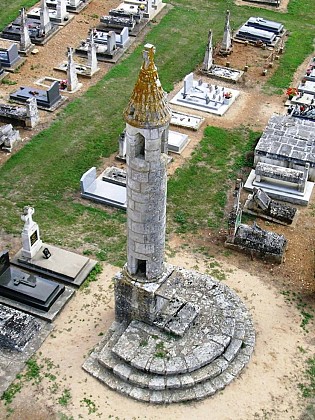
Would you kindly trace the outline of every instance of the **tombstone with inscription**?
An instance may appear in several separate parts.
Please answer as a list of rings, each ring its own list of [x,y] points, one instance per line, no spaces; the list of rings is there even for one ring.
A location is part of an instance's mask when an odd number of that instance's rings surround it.
[[[0,62],[3,67],[7,70],[12,72],[16,70],[23,62],[25,59],[21,58],[18,51],[18,44],[8,41],[4,40],[0,40]]]
[[[32,258],[38,251],[42,245],[42,242],[40,238],[39,229],[38,224],[34,221],[33,221],[32,217],[35,211],[33,207],[25,206],[21,218],[25,222],[22,234],[22,256],[27,259]]]

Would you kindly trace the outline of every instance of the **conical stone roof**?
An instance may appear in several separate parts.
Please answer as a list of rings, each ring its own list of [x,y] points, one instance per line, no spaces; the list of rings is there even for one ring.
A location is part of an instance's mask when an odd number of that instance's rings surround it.
[[[154,60],[155,47],[150,44],[145,44],[143,55],[144,60],[136,83],[128,105],[124,112],[124,121],[134,127],[143,128],[153,128],[162,126],[170,122],[171,116],[171,111],[166,98],[166,94],[163,89],[160,82]]]

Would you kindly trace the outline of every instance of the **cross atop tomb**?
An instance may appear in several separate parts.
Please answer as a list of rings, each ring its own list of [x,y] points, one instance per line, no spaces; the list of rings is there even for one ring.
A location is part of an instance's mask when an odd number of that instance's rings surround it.
[[[25,206],[23,210],[23,214],[21,216],[22,221],[26,222],[25,223],[24,228],[28,228],[34,224],[34,222],[32,218],[32,214],[33,215],[35,211],[33,207],[27,206]]]

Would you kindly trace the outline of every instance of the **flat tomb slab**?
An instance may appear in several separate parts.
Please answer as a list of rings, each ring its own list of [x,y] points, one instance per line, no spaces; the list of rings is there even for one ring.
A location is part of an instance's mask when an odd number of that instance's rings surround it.
[[[79,76],[91,78],[94,74],[98,72],[100,70],[99,66],[92,74],[91,72],[91,68],[84,64],[83,64],[76,62],[74,63],[75,67],[75,70],[76,72]],[[68,63],[67,61],[64,61],[61,63],[56,67],[54,67],[54,71],[55,70],[67,73]]]
[[[23,258],[21,249],[12,259],[12,263],[16,265],[48,276],[66,283],[73,286],[79,287],[84,281],[97,262],[84,256],[44,243],[42,246],[32,259]],[[51,254],[50,258],[46,259],[44,256],[43,251],[47,247]]]
[[[42,90],[37,88],[29,87],[20,87],[20,89],[10,94],[10,100],[20,103],[25,104],[28,99],[36,97],[37,103],[37,107],[42,110],[53,112],[63,104],[67,99],[66,97],[60,95],[58,84],[59,83],[55,82],[48,90]]]
[[[252,170],[248,177],[244,186],[244,189],[248,191],[253,191],[253,187],[257,187],[261,188],[272,198],[291,203],[305,206],[308,205],[312,192],[314,186],[314,182],[307,181],[304,193],[299,192],[292,187],[282,185],[278,182],[269,182],[263,181],[259,182],[255,181],[256,175],[255,170]]]
[[[188,135],[181,133],[175,131],[169,130],[168,145],[168,150],[171,152],[180,154],[182,152],[189,142],[189,140]]]
[[[178,126],[190,129],[197,131],[201,126],[203,123],[205,119],[202,117],[196,115],[188,114],[185,113],[172,110],[172,115],[170,123],[171,125]]]

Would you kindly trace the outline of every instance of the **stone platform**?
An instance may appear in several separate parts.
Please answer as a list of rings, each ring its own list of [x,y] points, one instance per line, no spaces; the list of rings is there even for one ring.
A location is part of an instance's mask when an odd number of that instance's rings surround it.
[[[156,292],[161,298],[168,302],[162,309],[157,319],[164,318],[163,328],[148,324],[135,320],[126,325],[115,322],[103,339],[84,363],[83,368],[92,375],[111,388],[140,401],[155,403],[164,403],[181,402],[201,399],[212,395],[226,386],[239,374],[249,361],[255,342],[255,334],[249,313],[239,297],[225,285],[206,275],[174,267],[174,270],[158,288]],[[169,311],[170,302],[177,302],[178,308],[173,311]],[[166,328],[167,324],[173,326],[172,330]],[[165,317],[168,312],[169,320]],[[178,330],[183,335],[177,334]],[[160,316],[164,311],[164,316]]]

